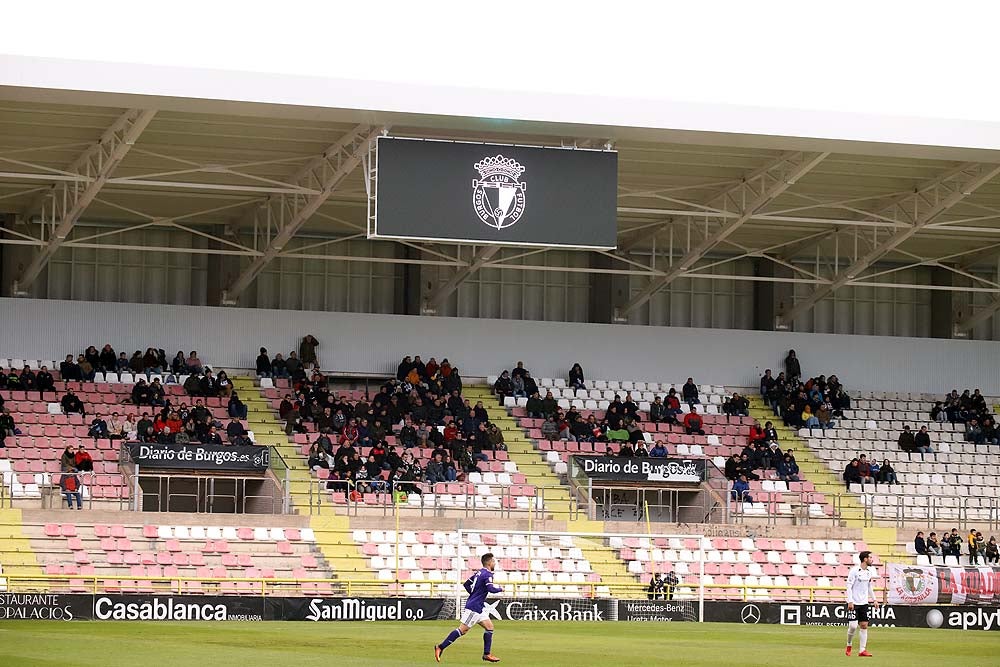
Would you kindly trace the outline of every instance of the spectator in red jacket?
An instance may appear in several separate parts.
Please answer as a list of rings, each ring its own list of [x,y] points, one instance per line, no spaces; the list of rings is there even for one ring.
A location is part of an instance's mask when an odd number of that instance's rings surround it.
[[[764,444],[767,440],[767,436],[764,430],[759,423],[756,421],[750,428],[748,438],[751,443],[758,445]]]
[[[75,455],[75,465],[77,470],[84,472],[91,472],[94,470],[92,457],[86,449],[84,444],[81,443]]]
[[[703,428],[703,421],[701,417],[694,406],[690,406],[690,412],[683,418],[683,424],[687,435],[697,434],[701,435],[705,435]]]

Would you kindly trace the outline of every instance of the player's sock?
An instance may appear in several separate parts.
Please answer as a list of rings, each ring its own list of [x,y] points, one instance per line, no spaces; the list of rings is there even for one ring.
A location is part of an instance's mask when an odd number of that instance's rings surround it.
[[[491,654],[491,650],[493,637],[493,631],[489,630],[484,632],[483,639],[484,647],[483,654],[487,655]]]
[[[439,646],[443,650],[449,646],[462,636],[459,629],[453,630]]]
[[[859,652],[865,652],[866,648],[868,633],[868,629],[861,629],[859,632],[859,639],[860,643],[859,648]]]
[[[855,633],[858,627],[858,623],[855,621],[853,621],[848,623],[847,641],[847,645],[852,646]]]

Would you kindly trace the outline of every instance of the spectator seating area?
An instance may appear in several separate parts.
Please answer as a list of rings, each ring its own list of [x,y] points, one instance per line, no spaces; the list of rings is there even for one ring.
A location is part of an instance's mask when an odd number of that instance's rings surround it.
[[[875,519],[923,522],[931,518],[953,521],[964,515],[969,520],[986,520],[998,505],[995,491],[1000,485],[1000,450],[990,445],[977,445],[964,440],[964,425],[930,421],[929,412],[937,397],[930,395],[890,394],[879,393],[862,396],[854,401],[854,409],[846,411],[835,429],[800,429],[799,434],[836,475],[840,475],[851,459],[861,454],[881,462],[887,458],[897,474],[899,485],[852,484],[850,490],[859,494]],[[898,437],[905,424],[915,432],[922,426],[928,426],[933,454],[905,453],[898,448]]]
[[[709,458],[719,470],[724,468],[726,458],[735,453],[740,453],[747,444],[749,429],[755,422],[754,417],[736,417],[719,414],[718,410],[703,414],[705,435],[686,435],[683,426],[648,422],[648,405],[640,403],[640,424],[648,448],[654,442],[665,443],[670,457],[693,458]],[[777,479],[773,470],[760,471],[762,479],[750,481],[751,495],[756,502],[743,504],[739,510],[749,516],[776,515],[790,517],[796,512],[796,505],[805,504],[811,516],[818,517],[833,515],[833,507],[810,481],[786,482]],[[511,399],[507,398],[505,404],[557,475],[567,474],[570,457],[576,455],[604,455],[609,443],[602,442],[550,441],[544,439],[540,430],[544,419],[529,418],[523,406],[510,407]],[[721,387],[703,385],[700,389],[700,401],[709,403],[703,408],[718,407],[733,392]],[[602,409],[576,407],[585,418],[593,414],[600,420],[605,415]],[[651,386],[646,383],[626,381],[609,381],[613,385],[619,387]],[[675,386],[679,391],[682,384],[652,384],[661,389]],[[681,402],[681,410],[688,412],[688,404]],[[784,449],[789,443],[779,443]],[[611,446],[617,452],[617,445]]]
[[[128,497],[129,489],[123,485],[118,469],[118,445],[112,440],[95,440],[87,434],[89,422],[96,414],[107,418],[113,411],[134,421],[143,413],[152,413],[158,409],[124,402],[130,399],[132,384],[123,384],[66,382],[56,381],[56,392],[47,392],[40,396],[38,392],[4,391],[5,404],[23,435],[7,439],[7,446],[0,449],[0,472],[14,498],[39,497],[43,487],[53,482],[51,475],[60,471],[59,460],[67,444],[75,449],[81,443],[86,445],[94,460],[95,475],[84,475],[83,498],[119,500]],[[88,416],[61,413],[58,402],[67,389],[73,389],[84,404]],[[220,398],[202,399],[214,418],[226,423],[228,419],[224,399]],[[165,385],[166,395],[172,403],[193,405],[195,401],[185,395],[181,385]]]
[[[609,380],[596,380],[588,383],[588,389],[575,389],[566,386],[566,381],[561,378],[541,378],[537,380],[540,396],[544,398],[547,391],[551,391],[561,408],[566,409],[573,407],[579,410],[604,410],[617,394],[623,397],[630,392],[642,411],[647,411],[657,395],[665,397],[672,387],[680,397],[684,382],[674,384],[649,382]],[[731,393],[727,394],[723,386],[699,385],[700,412],[713,415],[720,414],[722,404]],[[510,408],[523,408],[527,402],[526,398],[505,397],[504,406]],[[496,376],[489,376],[488,381],[491,387],[496,381]],[[688,413],[688,406],[682,401],[681,410]]]
[[[0,357],[0,368],[11,369],[19,371],[26,365],[32,370],[36,371],[45,366],[57,382],[56,386],[58,391],[60,386],[59,381],[61,380],[59,371],[61,360],[33,359],[27,359]],[[137,380],[141,378],[151,381],[157,377],[163,384],[170,373],[152,374],[125,372],[118,373],[112,372],[105,373],[101,372],[96,372],[94,381],[82,383],[86,386],[97,383],[134,385]],[[188,379],[188,374],[174,375],[179,387]]]
[[[815,591],[814,600],[841,600],[850,568],[856,564],[857,553],[867,547],[864,543],[847,540],[809,540],[750,538],[702,538],[705,559],[703,581],[708,599],[743,599],[745,588],[747,598],[755,600],[781,599],[786,600],[810,600],[810,592],[806,590],[782,590],[782,587],[834,587],[834,591]],[[628,571],[647,582],[654,573],[673,569],[680,581],[676,597],[689,599],[697,594],[699,563],[699,545],[697,539],[661,538],[632,538],[610,537],[609,544],[628,565]]]
[[[235,580],[284,579],[330,579],[331,571],[319,554],[312,529],[258,527],[63,523],[24,526],[25,532],[31,538],[34,551],[45,574],[69,577],[62,586],[67,592],[92,590],[92,577],[98,577],[100,589],[109,592],[143,592],[170,591],[188,593],[260,594],[260,582]],[[332,583],[301,582],[298,595],[332,594]],[[186,579],[233,579],[219,584],[197,581],[180,581]],[[76,575],[91,578],[91,584],[82,579],[71,579]]]
[[[610,596],[609,586],[601,585],[601,575],[594,571],[589,561],[572,536],[548,537],[518,533],[470,533],[462,535],[452,531],[408,531],[354,530],[352,536],[380,581],[391,582],[395,581],[398,555],[400,586],[389,585],[404,594],[423,595],[433,594],[455,595],[455,569],[463,572],[480,568],[479,555],[488,549],[497,557],[496,582],[501,585],[529,584],[517,593],[526,596],[589,597],[591,590],[599,596]]]

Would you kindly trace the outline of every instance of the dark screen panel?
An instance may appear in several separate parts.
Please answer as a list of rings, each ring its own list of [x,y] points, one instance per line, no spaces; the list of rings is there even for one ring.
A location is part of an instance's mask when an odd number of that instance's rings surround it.
[[[615,248],[617,231],[617,152],[415,140],[383,137],[378,138],[376,218],[372,237],[457,241],[482,244],[542,245],[600,248]]]

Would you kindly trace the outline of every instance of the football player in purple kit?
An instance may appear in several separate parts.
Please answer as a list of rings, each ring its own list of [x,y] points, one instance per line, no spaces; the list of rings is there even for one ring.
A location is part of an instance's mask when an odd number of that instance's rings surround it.
[[[462,584],[469,595],[462,615],[459,627],[451,632],[443,642],[434,647],[436,661],[440,662],[443,651],[477,624],[481,625],[484,629],[484,647],[482,659],[487,662],[500,662],[498,658],[491,653],[493,634],[493,624],[488,613],[483,613],[485,603],[488,595],[502,593],[502,588],[493,583],[493,573],[496,563],[492,553],[486,553],[481,558],[482,568]]]

